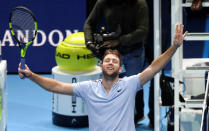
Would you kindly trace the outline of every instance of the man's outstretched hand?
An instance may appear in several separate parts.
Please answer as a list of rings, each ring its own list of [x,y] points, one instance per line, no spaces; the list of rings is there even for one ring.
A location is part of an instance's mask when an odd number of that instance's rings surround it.
[[[23,79],[25,77],[29,78],[30,77],[32,76],[32,73],[27,65],[25,65],[25,69],[21,69],[20,66],[21,68],[21,64],[19,64],[18,73],[20,78]]]
[[[183,35],[184,25],[183,24],[179,24],[177,25],[176,26],[176,32],[175,33],[173,42],[174,46],[178,47],[182,45],[183,41],[186,36],[188,32],[187,30]]]

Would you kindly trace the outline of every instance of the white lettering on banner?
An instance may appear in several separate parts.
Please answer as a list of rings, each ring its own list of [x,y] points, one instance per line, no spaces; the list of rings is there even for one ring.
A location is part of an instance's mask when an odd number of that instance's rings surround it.
[[[53,46],[57,46],[57,44],[62,41],[64,40],[64,38],[62,32],[56,29],[50,32],[48,37],[49,41],[49,43]],[[53,38],[53,37],[55,33],[57,33],[59,37],[58,43],[56,43],[54,43]]]
[[[45,43],[47,38],[45,32],[41,30],[37,30],[37,34],[36,37],[33,42],[33,46],[39,47],[37,46],[43,46]],[[42,39],[38,39],[39,37],[40,35]],[[37,40],[42,40],[40,42]]]
[[[37,47],[42,46],[47,42],[47,38],[48,38],[48,43],[52,46],[56,47],[58,43],[64,40],[64,37],[70,36],[68,35],[72,34],[72,31],[70,30],[65,30],[65,36],[63,35],[62,31],[58,30],[59,29],[55,29],[51,31],[50,30],[48,37],[47,36],[47,35],[43,30],[39,30],[37,31],[37,35],[33,42],[32,46],[33,46]],[[2,41],[1,39],[0,42],[1,46],[8,46],[10,47],[17,46],[19,45],[15,42],[17,41],[13,41],[12,36],[10,30],[6,30],[4,34]],[[24,38],[25,41],[29,40],[28,39],[28,31],[24,32],[24,33],[20,31],[18,31],[18,33],[17,37],[20,38]],[[58,37],[58,41],[56,43],[54,40],[55,35],[59,36]],[[73,30],[74,33],[79,32],[78,28]]]
[[[11,35],[10,30],[6,30],[4,36],[3,35],[3,39],[4,40],[0,41],[1,46],[5,46],[5,42],[6,44],[8,41],[10,47],[11,46],[15,46],[14,43],[14,42]]]
[[[19,30],[17,30],[17,39],[25,42],[26,44],[28,42],[29,34],[29,30],[25,30],[25,34],[24,36],[24,32],[23,32]]]

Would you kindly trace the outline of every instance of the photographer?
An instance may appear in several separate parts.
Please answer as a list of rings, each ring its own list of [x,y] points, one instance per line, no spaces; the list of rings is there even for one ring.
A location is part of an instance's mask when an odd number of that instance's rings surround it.
[[[128,76],[137,74],[143,70],[144,65],[145,61],[144,48],[144,41],[147,35],[148,31],[149,18],[148,17],[148,9],[147,4],[145,0],[97,0],[97,1],[85,22],[84,27],[85,39],[87,47],[94,53],[94,50],[98,50],[96,47],[96,43],[94,43],[94,33],[98,31],[98,27],[103,21],[103,25],[108,32],[115,32],[118,30],[118,26],[120,26],[121,32],[119,36],[115,39],[105,41],[101,47],[106,49],[110,48],[119,50],[122,55],[123,70],[119,77]],[[136,102],[135,109],[136,107],[135,121],[135,125],[140,120],[144,120],[144,109],[143,94],[143,90],[140,90],[136,96]],[[96,54],[103,55],[103,51]]]

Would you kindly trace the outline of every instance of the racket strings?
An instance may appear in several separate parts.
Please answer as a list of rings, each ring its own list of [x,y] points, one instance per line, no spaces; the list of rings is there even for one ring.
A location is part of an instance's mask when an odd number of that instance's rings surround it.
[[[28,12],[24,10],[22,10],[18,9],[20,10],[15,10],[13,13],[12,18],[11,16],[11,21],[13,29],[14,32],[17,37],[18,40],[22,43],[27,43],[27,42],[32,40],[34,38],[35,26],[33,16]]]

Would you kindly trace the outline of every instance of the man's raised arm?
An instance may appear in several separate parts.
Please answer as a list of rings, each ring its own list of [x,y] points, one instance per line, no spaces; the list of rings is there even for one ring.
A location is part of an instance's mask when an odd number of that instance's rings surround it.
[[[176,52],[177,48],[181,46],[183,42],[184,37],[187,35],[187,30],[183,35],[183,31],[184,27],[182,24],[178,24],[177,26],[176,24],[176,32],[175,32],[173,44],[171,45],[169,49],[168,49],[160,56],[153,61],[150,66],[147,67],[140,75],[140,85],[143,85],[154,77],[154,75],[160,71],[170,60],[174,53]]]
[[[18,77],[23,78],[23,75],[37,84],[48,91],[57,93],[64,94],[73,95],[73,89],[71,84],[64,83],[59,81],[57,81],[53,79],[40,76],[38,74],[34,73],[31,72],[27,65],[25,65],[25,69],[20,69],[20,64],[18,69],[19,75],[20,76]]]

